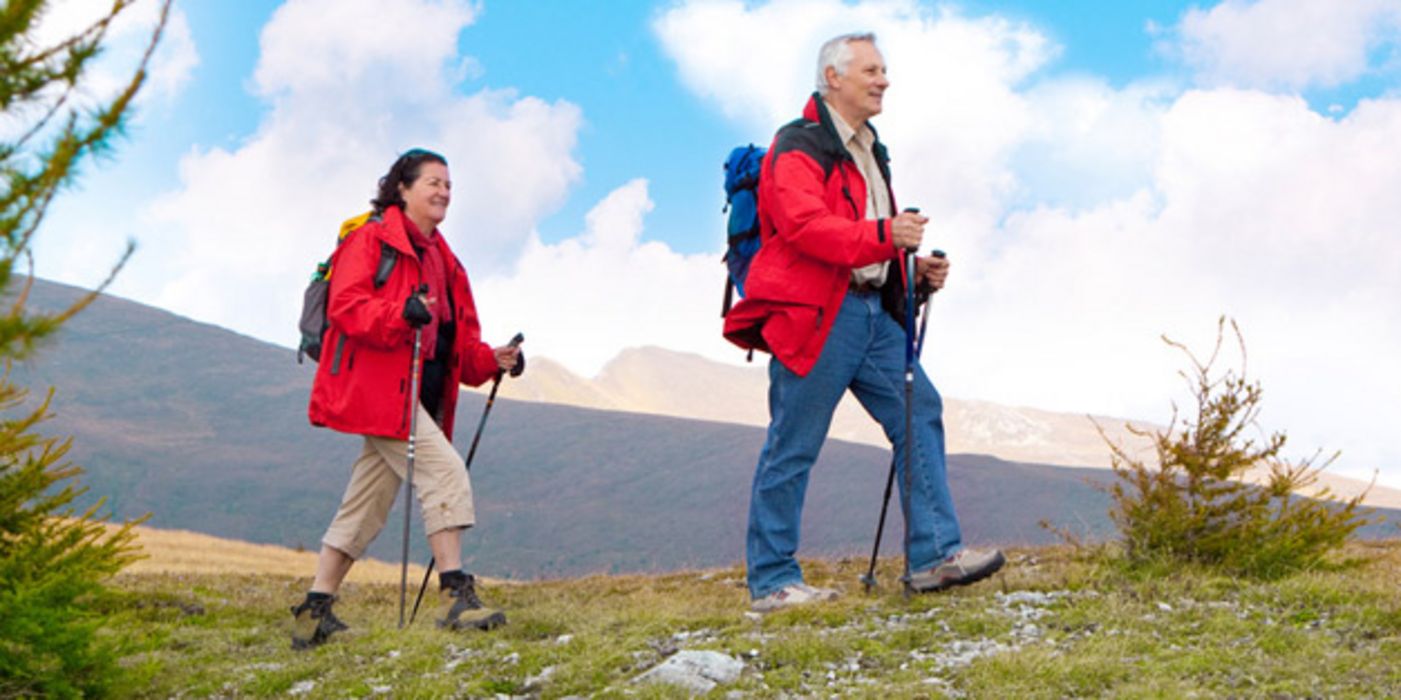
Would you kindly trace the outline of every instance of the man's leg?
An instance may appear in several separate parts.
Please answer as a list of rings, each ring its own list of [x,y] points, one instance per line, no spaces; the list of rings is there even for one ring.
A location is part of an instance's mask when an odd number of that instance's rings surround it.
[[[746,549],[748,583],[752,598],[759,599],[786,586],[802,582],[802,574],[795,557],[798,546],[802,511],[810,469],[818,456],[836,406],[847,387],[865,343],[856,315],[847,312],[848,296],[819,359],[807,376],[799,377],[773,358],[770,362],[769,404],[771,417],[766,442],[760,454],[752,486]]]
[[[886,312],[871,316],[873,342],[852,383],[852,390],[869,414],[879,422],[892,445],[894,462],[903,503],[908,503],[909,533],[908,554],[912,571],[928,568],[962,548],[961,531],[948,487],[941,397],[918,364],[914,376],[913,464],[909,492],[905,492],[905,332]]]

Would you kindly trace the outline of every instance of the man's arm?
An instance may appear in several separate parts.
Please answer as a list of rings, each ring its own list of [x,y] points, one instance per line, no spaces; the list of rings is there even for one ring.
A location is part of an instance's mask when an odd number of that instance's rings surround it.
[[[790,150],[776,155],[770,173],[764,174],[770,184],[760,196],[768,195],[766,205],[774,223],[777,235],[805,256],[836,266],[855,268],[896,258],[898,251],[891,233],[889,220],[853,220],[849,212],[830,210],[825,200],[825,186],[823,169],[813,158],[799,150]],[[852,191],[851,198],[866,197],[864,192]]]

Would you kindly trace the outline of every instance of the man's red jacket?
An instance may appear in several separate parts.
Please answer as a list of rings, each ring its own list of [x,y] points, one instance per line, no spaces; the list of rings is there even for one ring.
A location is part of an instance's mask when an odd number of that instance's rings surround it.
[[[419,260],[405,232],[403,215],[398,207],[390,206],[378,221],[372,220],[349,235],[333,254],[327,312],[330,325],[325,337],[308,410],[311,423],[344,432],[402,439],[408,438],[413,329],[402,316],[404,303],[423,280]],[[492,348],[480,339],[480,327],[466,272],[440,233],[432,237],[447,262],[450,293],[455,314],[456,332],[440,403],[441,429],[451,439],[460,381],[476,387],[495,376],[498,368]],[[376,290],[372,282],[385,244],[399,253],[391,273],[384,285]],[[442,290],[429,290],[436,303],[447,303]],[[437,340],[424,338],[425,345]]]
[[[849,286],[852,269],[899,257],[888,231],[889,220],[866,220],[866,180],[840,141],[825,102],[815,93],[804,108],[803,117],[780,129],[762,164],[758,194],[761,247],[751,264],[745,283],[746,296],[725,317],[724,336],[739,347],[770,352],[790,371],[805,377],[818,359]],[[899,264],[892,266],[882,298],[901,299],[904,271]],[[889,186],[888,158],[884,146],[877,140],[872,152]],[[892,193],[890,211],[896,211]]]

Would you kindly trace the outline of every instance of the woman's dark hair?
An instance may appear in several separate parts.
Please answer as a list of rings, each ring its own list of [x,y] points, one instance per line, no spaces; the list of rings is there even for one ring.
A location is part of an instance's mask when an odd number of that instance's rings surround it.
[[[402,209],[405,204],[399,191],[399,186],[411,187],[420,175],[421,166],[426,162],[437,162],[447,167],[447,161],[443,156],[425,149],[415,148],[401,154],[391,166],[387,174],[379,179],[377,196],[370,201],[376,213],[381,213],[390,206],[398,206]]]

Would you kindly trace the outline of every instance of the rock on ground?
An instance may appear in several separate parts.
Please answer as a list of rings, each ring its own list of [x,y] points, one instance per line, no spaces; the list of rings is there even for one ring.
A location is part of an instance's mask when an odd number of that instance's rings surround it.
[[[695,694],[705,694],[720,684],[729,683],[738,679],[744,667],[742,662],[727,655],[713,651],[682,650],[669,657],[666,661],[636,677],[633,682],[644,683],[663,683],[680,686]]]

